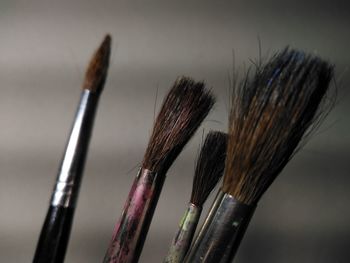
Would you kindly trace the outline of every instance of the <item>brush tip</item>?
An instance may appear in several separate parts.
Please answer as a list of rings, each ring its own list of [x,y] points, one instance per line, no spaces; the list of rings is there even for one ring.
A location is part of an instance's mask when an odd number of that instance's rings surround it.
[[[197,82],[188,77],[181,77],[177,79],[165,98],[160,111],[156,119],[148,146],[143,161],[143,167],[155,172],[165,173],[179,154],[205,118],[215,103],[215,99],[210,90],[208,90],[203,82]]]
[[[85,80],[83,85],[83,89],[89,90],[95,93],[99,93],[102,91],[104,84],[106,80],[109,63],[111,48],[111,43],[112,39],[110,35],[107,34],[97,50],[95,52],[88,66],[85,77]]]
[[[324,103],[330,82],[333,77],[333,65],[315,56],[300,51],[287,48],[273,56],[266,64],[256,68],[254,76],[247,76],[243,82],[236,89],[233,98],[229,122],[229,136],[223,190],[246,204],[256,203],[300,147],[300,143],[317,127],[322,116],[329,111]]]
[[[224,171],[228,136],[226,133],[215,131],[210,131],[207,136],[201,149],[198,157],[196,166],[190,202],[195,205],[201,207],[204,203],[222,176]]]

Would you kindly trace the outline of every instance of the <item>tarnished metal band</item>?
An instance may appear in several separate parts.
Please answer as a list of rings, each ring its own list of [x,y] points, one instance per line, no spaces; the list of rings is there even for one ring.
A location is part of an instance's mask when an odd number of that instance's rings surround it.
[[[157,173],[144,168],[139,168],[138,173],[137,171],[137,176],[136,176],[139,182],[147,182],[153,184],[154,181],[156,181],[157,175]]]
[[[202,210],[202,207],[196,206],[195,204],[191,203],[188,204],[187,213],[190,214],[197,215],[198,213],[200,214]]]
[[[196,262],[218,262],[222,263],[228,258],[223,257],[227,249],[231,248],[232,240],[236,238],[238,234],[241,234],[240,229],[246,226],[246,221],[250,220],[252,211],[253,212],[256,207],[247,205],[239,201],[232,196],[224,193],[218,195],[209,217],[204,226],[201,230],[200,234],[191,250],[186,258],[185,262],[191,263]]]
[[[56,182],[50,205],[57,206],[71,207],[74,206],[77,198],[87,150],[89,142],[97,101],[96,95],[87,90],[83,90],[80,100],[79,107],[76,113],[73,125],[61,164],[60,170]]]

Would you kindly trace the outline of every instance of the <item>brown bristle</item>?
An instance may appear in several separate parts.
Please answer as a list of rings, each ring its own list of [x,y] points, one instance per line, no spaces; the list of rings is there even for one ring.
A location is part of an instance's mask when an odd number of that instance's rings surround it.
[[[318,121],[323,109],[319,107],[322,103],[333,75],[333,67],[319,58],[286,48],[283,52],[276,55],[266,64],[256,69],[255,75],[251,80],[248,75],[245,80],[238,88],[233,96],[232,107],[229,120],[229,136],[223,190],[246,204],[255,204],[285,166],[295,152],[301,140],[305,137]]]
[[[197,206],[201,207],[204,203],[215,186],[222,176],[224,170],[227,145],[227,134],[222,132],[210,132],[207,136],[203,145],[197,161],[193,183],[191,198],[191,203]]]
[[[106,35],[103,41],[100,46],[95,52],[88,66],[85,77],[83,88],[91,91],[92,92],[101,92],[105,82],[109,65],[110,52],[111,48],[111,35]]]
[[[158,173],[165,173],[190,139],[215,103],[215,99],[211,93],[205,86],[203,82],[198,82],[186,77],[180,77],[175,83],[164,100],[160,111],[156,119],[148,146],[144,158],[142,167]]]

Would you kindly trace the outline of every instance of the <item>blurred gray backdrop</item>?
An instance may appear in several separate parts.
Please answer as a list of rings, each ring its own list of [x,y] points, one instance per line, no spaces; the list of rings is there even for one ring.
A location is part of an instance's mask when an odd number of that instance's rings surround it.
[[[315,53],[335,64],[339,101],[320,129],[307,145],[288,165],[276,182],[262,199],[242,244],[236,262],[301,263],[349,263],[350,219],[349,203],[350,105],[349,87],[350,41],[349,32],[350,10],[345,1],[279,1],[275,0],[251,1],[33,1],[2,0],[0,4],[0,114],[1,128],[0,135],[0,262],[31,262],[50,196],[61,156],[76,108],[86,64],[107,31],[113,35],[113,51],[109,77],[101,99],[67,255],[66,262],[101,262],[110,239],[115,221],[121,213],[124,202],[146,147],[152,126],[156,92],[158,88],[157,110],[164,95],[177,76],[184,74],[206,82],[218,96],[218,103],[199,131],[180,156],[169,172],[141,258],[141,262],[161,262],[189,198],[196,154],[203,130],[217,129],[225,131],[227,126],[229,77],[233,64],[232,50],[235,54],[235,64],[240,68],[250,65],[250,59],[258,58],[258,37],[261,41],[263,54],[269,54],[288,45]]]

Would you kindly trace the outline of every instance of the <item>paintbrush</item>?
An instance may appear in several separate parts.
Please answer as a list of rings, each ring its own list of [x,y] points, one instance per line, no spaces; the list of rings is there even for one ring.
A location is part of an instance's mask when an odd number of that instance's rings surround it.
[[[318,124],[324,115],[324,104],[329,84],[333,76],[333,66],[317,57],[286,48],[285,50],[277,54],[265,64],[257,68],[253,78],[248,74],[244,81],[237,87],[233,96],[232,106],[229,119],[229,132],[228,147],[223,185],[203,226],[193,246],[186,257],[186,262],[211,262],[220,263],[232,261],[255,209],[257,203],[301,145]]]
[[[189,78],[183,77],[177,80],[167,95],[155,122],[152,133],[141,167],[130,191],[121,217],[114,229],[113,236],[103,262],[116,262],[120,263],[131,262],[137,262],[141,252],[153,215],[165,178],[166,172],[170,167],[211,109],[215,101],[213,96],[210,91],[206,89],[203,82],[196,82]]]
[[[172,242],[167,256],[164,261],[167,263],[182,263],[192,241],[201,214],[203,205],[211,192],[223,174],[225,162],[227,143],[227,134],[220,132],[209,132],[202,147],[201,151],[197,160],[190,201],[179,225],[179,228]]]
[[[82,93],[72,128],[60,167],[52,196],[51,202],[41,231],[34,258],[33,263],[63,262],[68,242],[76,204],[77,200],[89,143],[93,127],[93,123],[100,95],[103,89],[107,75],[109,63],[111,41],[111,37],[107,35],[98,49],[93,56],[88,67],[82,89]]]

